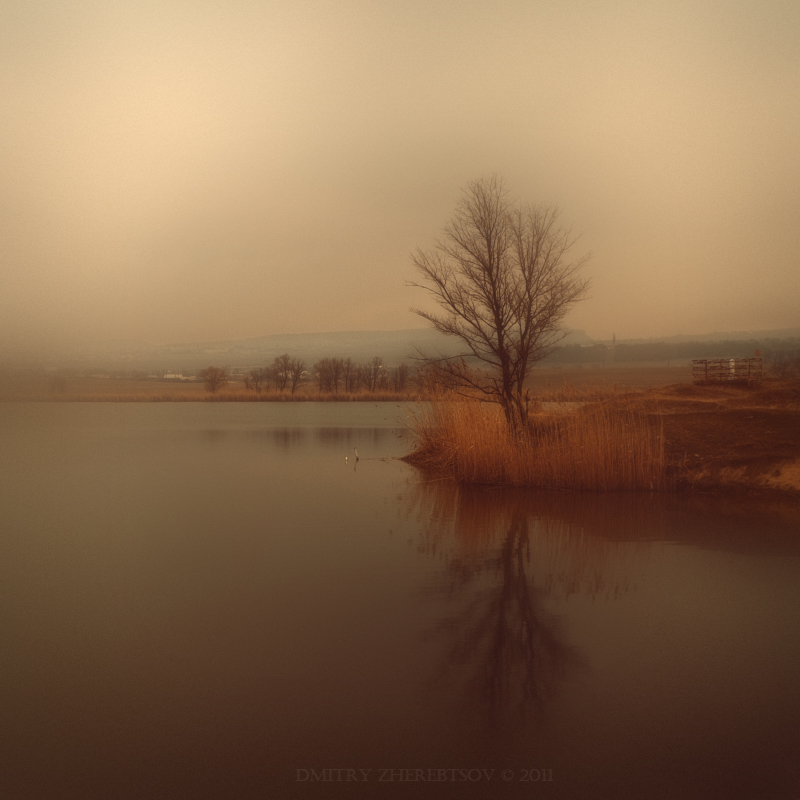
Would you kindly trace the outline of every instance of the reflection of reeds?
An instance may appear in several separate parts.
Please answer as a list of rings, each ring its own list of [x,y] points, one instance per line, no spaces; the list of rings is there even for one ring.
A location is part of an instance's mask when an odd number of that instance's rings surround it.
[[[523,436],[509,430],[499,406],[468,400],[445,399],[433,403],[411,417],[411,427],[416,437],[416,448],[410,459],[414,463],[446,474],[461,482],[562,489],[599,490],[663,490],[669,488],[662,431],[631,404],[618,401],[612,404],[596,403],[569,413],[532,415],[529,429]]]
[[[529,555],[536,572],[538,584],[546,593],[567,596],[577,594],[615,598],[632,587],[628,572],[651,540],[669,538],[665,525],[672,507],[672,495],[646,493],[586,494],[579,497],[562,492],[532,492],[519,489],[490,489],[460,485],[449,481],[436,481],[417,484],[409,498],[410,508],[423,523],[423,538],[419,551],[448,560],[448,580],[455,585],[472,578],[493,561],[494,554],[516,518],[525,519],[530,531]]]

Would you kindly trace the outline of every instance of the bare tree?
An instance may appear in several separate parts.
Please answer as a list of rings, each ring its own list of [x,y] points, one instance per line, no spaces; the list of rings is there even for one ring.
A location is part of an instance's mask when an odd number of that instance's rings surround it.
[[[297,358],[290,358],[288,365],[289,385],[293,396],[297,388],[306,381],[308,375],[305,362]]]
[[[283,391],[289,383],[291,372],[291,358],[287,353],[275,358],[272,365],[268,368],[270,372],[270,377],[275,386],[279,391]]]
[[[330,360],[331,379],[334,393],[338,394],[339,385],[343,378],[344,360],[340,358],[334,358]]]
[[[269,377],[269,373],[268,368],[256,368],[248,371],[244,378],[245,387],[254,391],[259,394],[268,385]]]
[[[338,390],[342,377],[344,362],[342,358],[323,358],[314,365],[314,372],[318,387],[320,392],[332,392],[338,394]]]
[[[344,386],[346,392],[350,393],[357,392],[359,380],[359,368],[349,357],[342,362],[341,374]]]
[[[382,368],[379,372],[376,383],[376,389],[379,391],[388,391],[390,387],[390,375],[388,369]]]
[[[314,375],[320,392],[332,392],[333,382],[331,364],[332,359],[328,358],[323,358],[314,365]]]
[[[229,374],[227,370],[219,367],[211,366],[200,371],[199,376],[204,382],[208,391],[214,393],[223,386],[227,384],[229,380]]]
[[[392,385],[395,391],[401,392],[404,391],[408,383],[410,370],[408,364],[402,363],[393,369],[391,375]]]
[[[382,375],[384,371],[381,356],[376,356],[370,361],[362,365],[360,369],[361,379],[362,382],[369,392],[375,392],[380,384]]]
[[[485,399],[500,403],[510,426],[523,427],[528,417],[524,383],[533,364],[546,356],[563,336],[559,326],[573,304],[584,297],[590,283],[577,275],[589,256],[570,261],[569,253],[576,239],[558,224],[559,211],[554,208],[509,203],[501,178],[493,177],[468,183],[453,218],[444,229],[444,237],[431,252],[418,249],[411,259],[425,282],[409,284],[427,290],[444,310],[439,314],[414,309],[416,313],[431,322],[436,330],[460,339],[466,350],[455,358],[425,358],[441,382],[459,391],[479,391]],[[467,364],[466,358],[478,359],[488,370],[478,371]]]

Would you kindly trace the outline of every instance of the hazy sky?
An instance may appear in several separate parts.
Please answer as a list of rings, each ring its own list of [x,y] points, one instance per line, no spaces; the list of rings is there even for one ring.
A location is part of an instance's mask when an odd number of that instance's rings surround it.
[[[600,338],[800,326],[800,4],[795,0],[664,0],[552,0],[277,0],[140,0],[3,0],[0,13],[0,332],[7,345],[25,338],[44,343],[65,338],[137,338],[157,342],[248,337],[274,333],[405,328],[425,324],[407,310],[424,298],[404,283],[414,277],[408,253],[417,246],[428,247],[450,217],[466,181],[497,172],[517,199],[561,206],[562,220],[581,236],[576,255],[590,250],[591,297],[575,308],[567,323]]]

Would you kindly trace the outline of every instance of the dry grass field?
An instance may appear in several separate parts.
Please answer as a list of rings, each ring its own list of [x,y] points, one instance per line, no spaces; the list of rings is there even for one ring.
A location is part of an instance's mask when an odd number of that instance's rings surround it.
[[[644,362],[646,363],[632,363],[628,366],[612,365],[601,367],[594,365],[582,367],[572,366],[562,368],[538,367],[533,369],[526,385],[533,393],[558,392],[566,383],[577,389],[593,390],[616,385],[618,389],[627,388],[641,390],[678,383],[691,382],[692,377],[691,366],[686,364]]]
[[[800,495],[800,380],[767,380],[761,387],[751,388],[731,385],[699,386],[680,384],[651,390],[636,398],[636,404],[654,423],[663,427],[667,465],[678,485],[702,491],[722,488],[776,490]]]

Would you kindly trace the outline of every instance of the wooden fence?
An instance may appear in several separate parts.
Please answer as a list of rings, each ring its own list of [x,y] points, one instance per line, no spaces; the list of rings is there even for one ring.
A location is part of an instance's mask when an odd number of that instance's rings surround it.
[[[722,381],[754,382],[759,384],[762,380],[762,357],[752,357],[750,358],[711,359],[692,360],[692,372],[693,382],[697,384]]]

